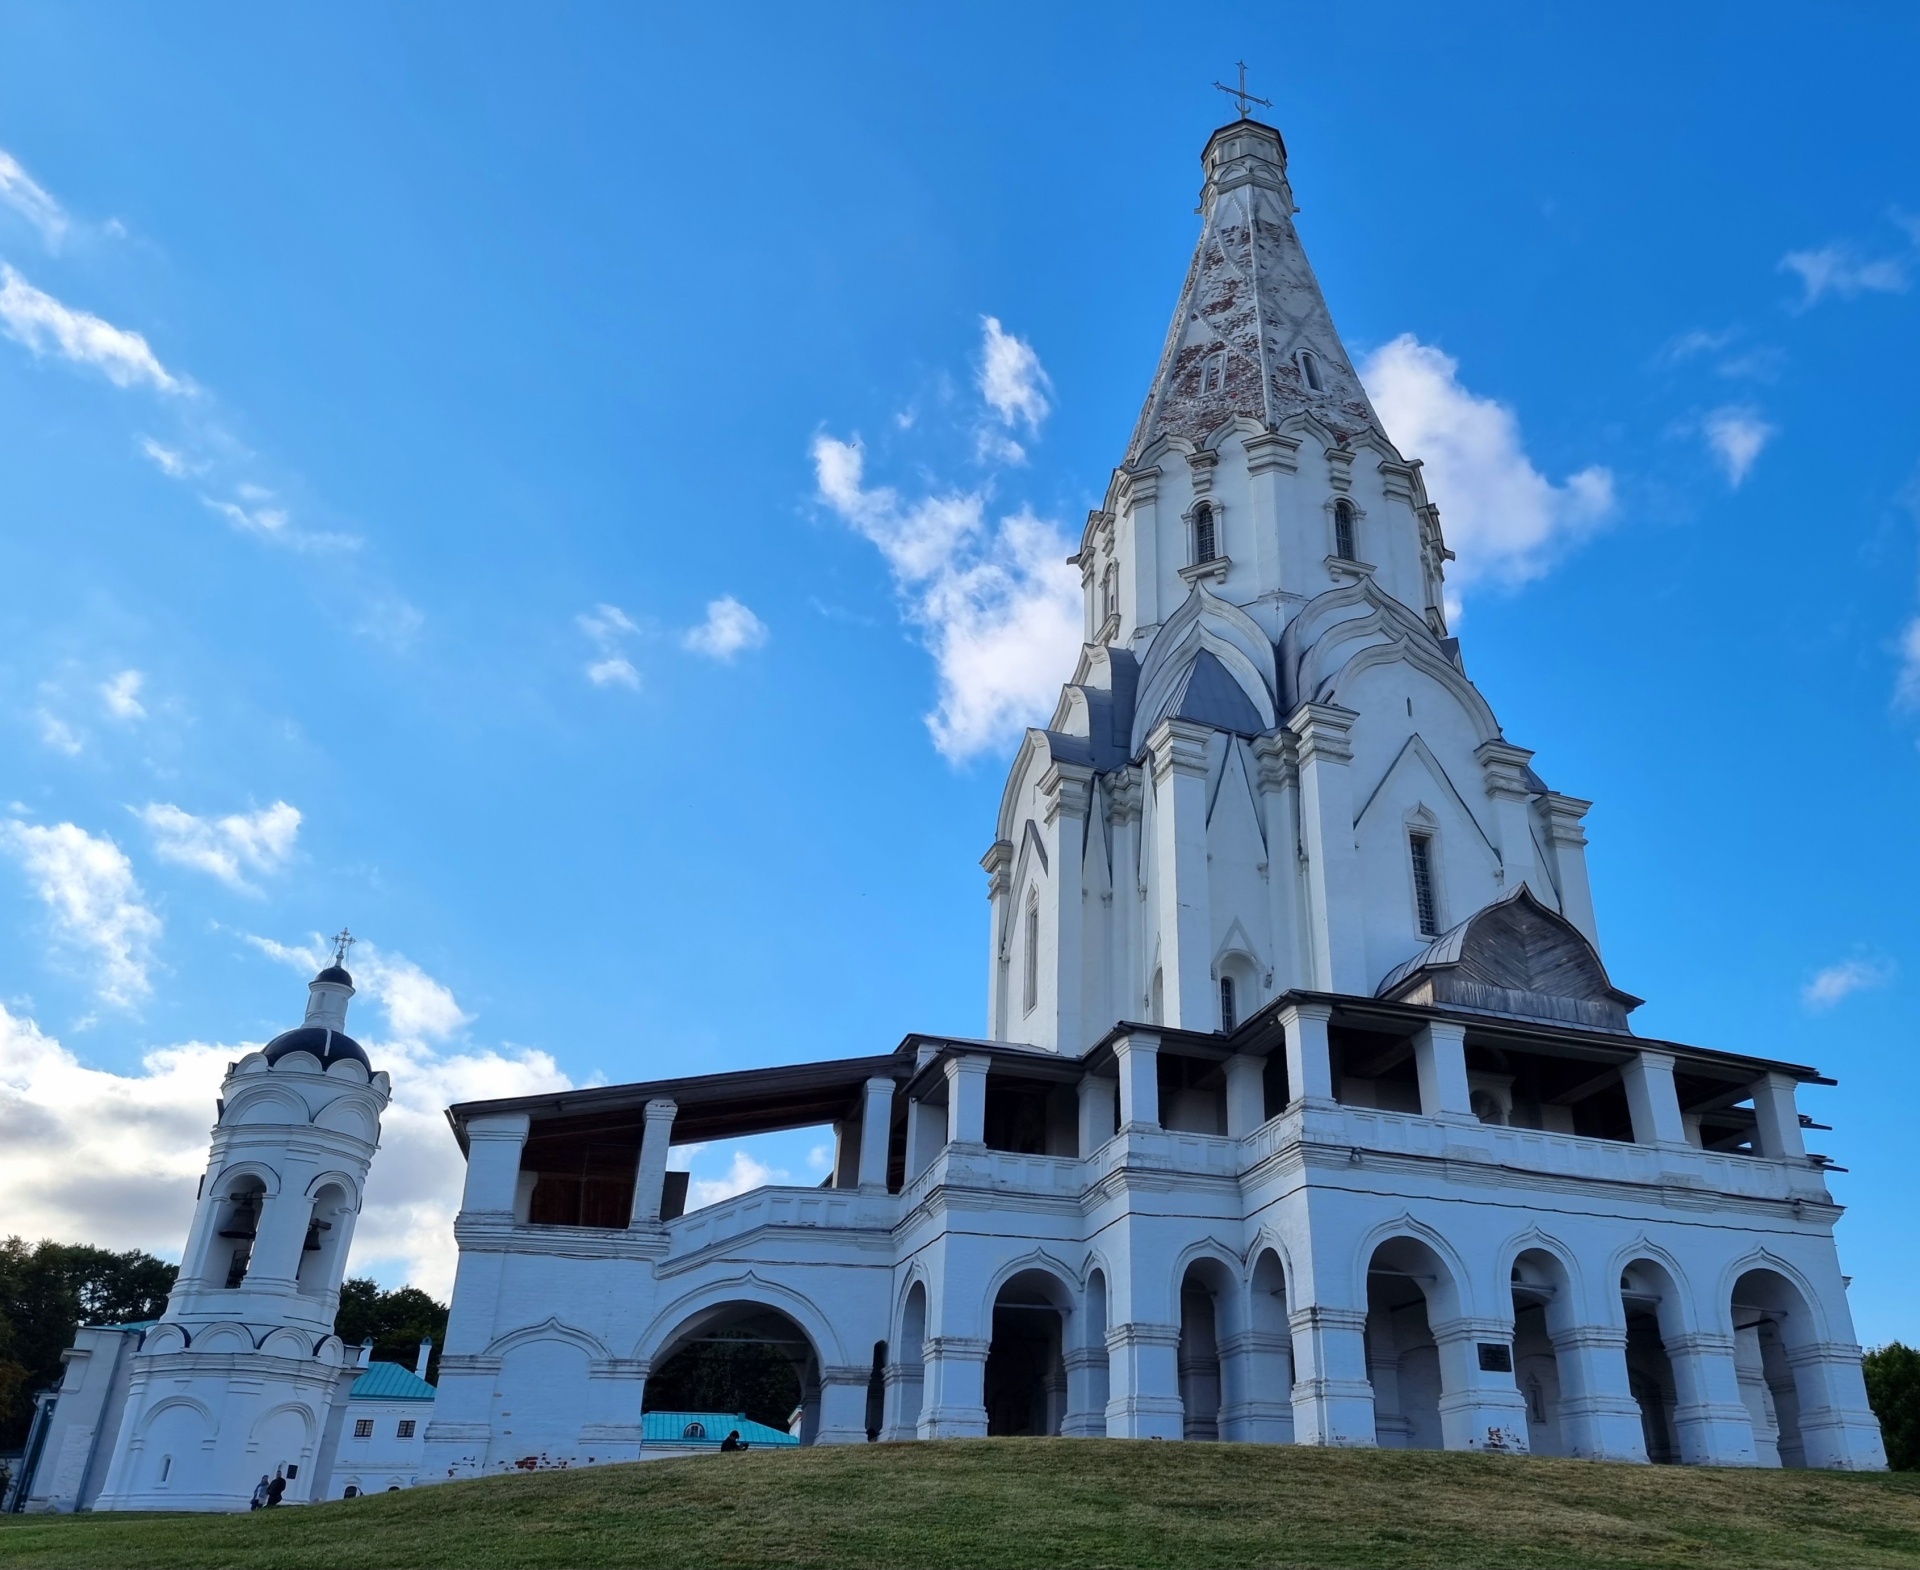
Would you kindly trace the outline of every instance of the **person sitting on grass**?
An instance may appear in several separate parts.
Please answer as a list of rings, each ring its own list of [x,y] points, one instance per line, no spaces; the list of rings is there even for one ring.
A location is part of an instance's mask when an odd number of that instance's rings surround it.
[[[749,1448],[748,1443],[740,1439],[739,1430],[733,1429],[723,1440],[720,1447],[722,1452],[743,1451]]]

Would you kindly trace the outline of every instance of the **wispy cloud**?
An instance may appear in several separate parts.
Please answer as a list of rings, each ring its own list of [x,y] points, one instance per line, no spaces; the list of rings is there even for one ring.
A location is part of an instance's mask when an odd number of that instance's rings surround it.
[[[358,549],[362,542],[358,537],[347,533],[307,530],[293,526],[288,510],[282,505],[268,505],[273,499],[273,493],[257,486],[241,486],[238,493],[244,498],[239,501],[224,500],[202,494],[201,499],[204,505],[226,520],[238,531],[290,549],[305,551],[337,551]]]
[[[1896,701],[1902,708],[1920,708],[1920,617],[1915,617],[1904,629],[1899,640],[1900,668],[1896,682]]]
[[[184,391],[184,384],[165,370],[141,333],[119,328],[87,311],[71,308],[29,283],[11,264],[0,263],[0,330],[29,349],[36,357],[52,354],[73,363],[94,368],[122,389],[145,385],[170,394]]]
[[[575,619],[577,626],[595,648],[596,656],[585,667],[586,676],[595,686],[621,686],[637,691],[641,685],[640,673],[625,652],[627,642],[640,634],[640,627],[618,606],[602,602],[593,611],[580,614]]]
[[[354,945],[349,962],[358,992],[385,1012],[388,1032],[404,1041],[441,1043],[461,1033],[475,1017],[460,1007],[452,990],[407,957],[362,940]],[[331,942],[318,934],[310,934],[306,942],[289,944],[251,933],[241,933],[245,941],[265,955],[310,977],[331,960]]]
[[[1702,421],[1701,431],[1710,451],[1720,465],[1731,487],[1737,489],[1745,480],[1763,449],[1778,429],[1764,420],[1756,409],[1749,405],[1728,405],[1710,412]]]
[[[136,669],[127,669],[116,673],[100,684],[98,690],[103,704],[109,715],[115,719],[128,722],[144,719],[148,712],[139,699],[145,680],[144,674]]]
[[[983,400],[1005,426],[1023,425],[1031,433],[1036,433],[1049,414],[1051,383],[1039,358],[1029,343],[1005,331],[997,317],[981,316],[983,335],[977,384]]]
[[[1615,485],[1611,470],[1597,465],[1584,468],[1557,485],[1540,473],[1526,452],[1515,411],[1496,400],[1474,394],[1459,381],[1459,361],[1405,333],[1375,351],[1360,368],[1363,381],[1392,439],[1409,455],[1424,461],[1428,491],[1442,513],[1447,542],[1459,559],[1449,581],[1449,616],[1459,613],[1458,597],[1481,583],[1515,586],[1544,575],[1562,553],[1597,530],[1615,510]]]
[[[164,861],[204,872],[237,891],[254,895],[260,892],[245,873],[270,874],[284,867],[293,854],[302,820],[301,811],[282,800],[252,812],[215,817],[194,815],[171,803],[150,803],[133,811],[153,837],[154,851]]]
[[[1851,959],[1824,967],[1802,988],[1802,1002],[1815,1011],[1831,1008],[1854,993],[1883,986],[1893,979],[1896,970],[1890,963],[1859,959]]]
[[[138,440],[139,450],[164,474],[171,478],[180,479],[204,471],[206,463],[190,461],[180,449],[168,446],[149,436],[142,435]]]
[[[109,837],[94,836],[70,821],[47,827],[14,819],[0,822],[0,848],[17,859],[47,910],[55,946],[77,952],[90,961],[99,1000],[115,1007],[130,1008],[150,992],[151,949],[162,933],[162,921],[147,904],[129,859]]]
[[[1064,560],[1074,547],[1060,527],[1023,509],[988,527],[983,493],[956,491],[908,502],[893,487],[865,485],[863,446],[822,434],[815,438],[812,449],[819,499],[878,548],[890,567],[910,621],[920,629],[937,664],[939,703],[926,719],[937,749],[955,763],[1002,746],[1049,712],[1078,652],[1082,632],[1079,576]]]
[[[57,250],[69,229],[70,220],[58,201],[34,180],[13,156],[0,149],[0,205],[10,209],[25,219],[39,234],[49,250]]]
[[[42,743],[50,749],[70,757],[77,756],[84,750],[85,740],[79,729],[56,713],[44,703],[33,711]]]
[[[1909,290],[1916,262],[1920,262],[1920,219],[1895,208],[1888,211],[1886,219],[1908,237],[1905,249],[1891,254],[1870,255],[1854,241],[1838,240],[1822,246],[1788,252],[1778,264],[1779,270],[1796,276],[1801,285],[1801,298],[1795,303],[1803,311],[1826,299],[1851,300],[1870,293],[1897,294]]]
[[[709,602],[704,622],[686,632],[682,640],[685,648],[722,662],[729,662],[745,651],[761,648],[769,641],[770,631],[764,622],[749,608],[730,594]]]

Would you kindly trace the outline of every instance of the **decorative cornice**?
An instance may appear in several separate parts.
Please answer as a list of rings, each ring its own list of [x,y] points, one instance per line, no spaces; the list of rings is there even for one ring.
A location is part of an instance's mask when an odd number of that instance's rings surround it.
[[[1255,475],[1276,471],[1292,474],[1298,472],[1297,454],[1302,444],[1299,438],[1269,430],[1244,439],[1243,446],[1247,456],[1248,473]]]
[[[1012,842],[1007,840],[998,840],[992,844],[981,859],[981,865],[988,875],[988,896],[990,900],[998,898],[1006,893],[1010,882],[1009,876],[1015,848]]]
[[[1232,559],[1226,555],[1221,555],[1203,563],[1193,563],[1178,569],[1178,576],[1189,585],[1204,580],[1225,582],[1232,565]]]
[[[1207,773],[1207,754],[1212,728],[1190,721],[1170,718],[1159,722],[1147,740],[1155,785],[1173,774],[1204,779]]]
[[[1094,770],[1089,766],[1053,760],[1039,780],[1039,789],[1046,802],[1042,820],[1050,827],[1062,812],[1073,818],[1085,819],[1091,797],[1091,786]]]
[[[1547,836],[1550,844],[1575,848],[1584,847],[1588,841],[1581,821],[1592,806],[1593,802],[1550,791],[1543,797],[1548,815]]]
[[[1298,740],[1291,731],[1282,731],[1258,736],[1251,744],[1257,767],[1256,784],[1262,792],[1277,790],[1295,784],[1298,777]]]
[[[1300,705],[1288,719],[1287,727],[1298,739],[1298,759],[1301,767],[1322,762],[1337,764],[1349,763],[1354,755],[1349,735],[1359,716],[1357,712],[1334,705],[1308,702]]]
[[[1325,453],[1331,487],[1338,492],[1345,493],[1350,492],[1352,483],[1352,469],[1355,453],[1352,448],[1328,447]]]
[[[1526,801],[1533,793],[1528,777],[1528,766],[1534,754],[1527,749],[1518,747],[1500,738],[1495,738],[1481,744],[1474,754],[1482,765],[1487,793],[1490,798]]]
[[[1191,485],[1196,498],[1206,496],[1211,490],[1214,472],[1219,460],[1219,453],[1215,450],[1202,448],[1187,455],[1187,460],[1191,473]]]

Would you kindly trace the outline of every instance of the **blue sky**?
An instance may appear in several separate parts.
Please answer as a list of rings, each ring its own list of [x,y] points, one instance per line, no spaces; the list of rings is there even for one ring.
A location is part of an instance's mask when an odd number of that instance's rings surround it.
[[[174,1249],[221,1063],[297,1017],[315,935],[350,923],[366,993],[354,1016],[407,1086],[375,1178],[393,1197],[362,1235],[359,1264],[444,1285],[450,1148],[435,1109],[451,1096],[882,1050],[909,1029],[977,1033],[985,1010],[984,850],[1012,738],[1057,681],[1058,560],[1122,452],[1194,240],[1198,150],[1227,106],[1208,86],[1243,56],[1289,142],[1302,231],[1342,331],[1447,519],[1467,667],[1554,788],[1593,798],[1591,861],[1608,962],[1646,1033],[1818,1064],[1842,1083],[1804,1099],[1849,1174],[1835,1179],[1862,1338],[1917,1337],[1910,1221],[1920,696],[1920,179],[1908,77],[1920,19],[1895,9],[1729,6],[1272,8],[1192,31],[1145,7],[527,9],[470,5],[319,11],[12,6],[0,15],[0,993],[0,1085],[27,1228]],[[805,1177],[804,1139],[749,1157]],[[730,1148],[693,1158],[713,1185],[743,1172]]]

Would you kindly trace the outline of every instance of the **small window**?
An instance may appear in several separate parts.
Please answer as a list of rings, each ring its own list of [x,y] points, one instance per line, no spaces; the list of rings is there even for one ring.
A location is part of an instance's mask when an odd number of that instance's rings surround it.
[[[1104,573],[1102,583],[1102,619],[1104,620],[1117,614],[1119,609],[1118,581],[1118,564],[1109,564]]]
[[[683,1430],[683,1438],[690,1439],[705,1439],[706,1431],[704,1425],[696,1421],[688,1423]]]
[[[1194,547],[1194,560],[1197,565],[1214,561],[1217,556],[1217,538],[1214,511],[1210,504],[1202,502],[1193,511]]]
[[[1355,543],[1355,516],[1352,504],[1344,499],[1336,502],[1334,509],[1335,555],[1343,560],[1357,560]]]
[[[1221,1030],[1225,1032],[1233,1032],[1237,1023],[1235,984],[1232,976],[1221,976],[1219,986]]]
[[[1310,351],[1302,350],[1298,356],[1303,379],[1308,389],[1314,392],[1320,392],[1324,390],[1322,379],[1316,356]]]
[[[1421,936],[1438,936],[1440,931],[1437,896],[1432,863],[1432,835],[1418,833],[1410,836],[1410,849],[1418,930]]]
[[[343,1499],[351,1499],[359,1496],[360,1490],[356,1485],[348,1484],[345,1488],[343,1494]]]
[[[1223,392],[1225,387],[1226,354],[1224,350],[1209,354],[1202,362],[1201,389],[1203,394]]]
[[[1535,1424],[1541,1424],[1547,1421],[1544,1391],[1541,1380],[1537,1375],[1529,1376],[1526,1395],[1529,1420]]]
[[[400,1420],[397,1425],[396,1438],[403,1440],[414,1438],[416,1426],[415,1420]]]
[[[173,1459],[170,1455],[164,1455],[161,1460],[158,1481],[163,1484],[169,1481]]]
[[[1024,938],[1023,1008],[1030,1012],[1037,1005],[1039,973],[1039,912],[1036,902],[1030,901],[1026,912]]]
[[[369,1418],[355,1420],[354,1429],[354,1437],[358,1439],[366,1439],[372,1437],[374,1429],[374,1420]]]

